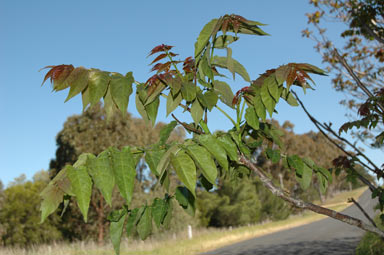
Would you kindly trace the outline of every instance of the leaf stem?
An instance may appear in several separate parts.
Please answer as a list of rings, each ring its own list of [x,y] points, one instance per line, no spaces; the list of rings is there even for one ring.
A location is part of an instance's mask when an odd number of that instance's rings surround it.
[[[239,130],[239,126],[237,126],[236,122],[223,110],[218,106],[216,105],[215,107],[221,112],[231,121],[234,126],[236,126],[237,130]]]

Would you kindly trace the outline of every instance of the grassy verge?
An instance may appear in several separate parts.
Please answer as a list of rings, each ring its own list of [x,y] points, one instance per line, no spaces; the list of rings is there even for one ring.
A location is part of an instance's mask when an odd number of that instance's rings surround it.
[[[128,255],[147,255],[151,254],[164,255],[191,255],[211,250],[240,241],[295,227],[310,223],[325,218],[325,216],[309,212],[302,213],[304,214],[292,216],[285,220],[273,222],[269,222],[261,224],[230,229],[200,229],[194,230],[194,238],[188,239],[186,233],[181,233],[177,235],[167,235],[150,238],[146,241],[126,240],[122,240],[121,250],[121,254]],[[34,247],[28,251],[16,249],[0,249],[0,255],[8,255],[24,254],[33,255],[37,254],[58,255],[64,254],[77,255],[94,254],[98,255],[113,254],[113,249],[111,245],[106,245],[102,247],[98,247],[95,243],[83,243],[47,245]],[[346,202],[348,198],[352,197],[356,199],[367,189],[365,187],[351,191],[338,194],[333,198],[327,201],[323,206],[338,211],[343,210],[351,204]]]

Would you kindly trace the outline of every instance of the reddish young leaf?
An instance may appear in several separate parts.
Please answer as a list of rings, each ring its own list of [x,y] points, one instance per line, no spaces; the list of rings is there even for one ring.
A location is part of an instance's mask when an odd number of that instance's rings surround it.
[[[62,64],[64,65],[51,66],[47,66],[39,70],[40,71],[47,68],[51,68],[47,73],[44,78],[42,86],[49,77],[51,82],[54,81],[58,80],[59,81],[63,81],[67,78],[70,73],[74,68],[73,65],[66,65]]]
[[[195,61],[192,57],[188,57],[184,60],[183,65],[183,69],[186,73],[190,72],[189,73],[197,71],[196,70],[195,65]]]
[[[171,49],[172,48],[174,47],[172,46],[162,44],[160,45],[159,45],[153,48],[149,54],[148,56],[150,56],[156,53],[161,52],[167,51]]]
[[[151,65],[156,62],[168,56],[166,55],[168,54],[164,53],[159,55],[151,62],[150,66]]]
[[[287,87],[288,87],[293,84],[293,83],[296,79],[297,75],[297,71],[296,68],[291,68],[291,69],[287,77],[286,81]]]

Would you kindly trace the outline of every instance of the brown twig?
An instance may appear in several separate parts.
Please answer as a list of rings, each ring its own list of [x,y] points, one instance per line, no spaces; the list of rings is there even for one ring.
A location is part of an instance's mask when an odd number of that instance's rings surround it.
[[[181,125],[186,129],[192,132],[199,134],[206,134],[202,131],[197,129],[190,126],[184,122],[179,121],[174,115],[175,114],[171,114],[172,117]]]
[[[377,226],[373,220],[372,219],[360,205],[354,198],[350,198],[349,197],[348,202],[353,202],[362,212],[367,219],[371,222],[373,226],[377,228]]]
[[[293,205],[299,208],[306,209],[310,210],[316,213],[325,215],[331,217],[335,219],[349,224],[370,232],[375,233],[384,238],[384,232],[373,226],[369,225],[365,223],[359,219],[340,213],[330,209],[326,208],[294,198],[285,193],[279,188],[274,185],[271,180],[264,174],[262,170],[255,165],[248,159],[242,154],[239,159],[242,164],[243,164],[257,175],[260,179],[264,186],[270,190],[273,194],[279,197]]]

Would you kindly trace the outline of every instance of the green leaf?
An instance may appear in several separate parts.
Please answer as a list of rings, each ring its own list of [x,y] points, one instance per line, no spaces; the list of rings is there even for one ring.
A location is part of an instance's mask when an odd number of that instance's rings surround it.
[[[243,65],[242,65],[236,60],[232,58],[231,59],[230,64],[233,65],[233,71],[241,76],[245,81],[250,82],[250,78],[248,73],[244,67]],[[215,66],[216,66],[230,70],[231,67],[228,67],[227,57],[216,56],[215,55],[211,64]]]
[[[197,62],[199,59],[199,57],[209,41],[210,38],[214,30],[216,25],[217,25],[218,19],[214,19],[212,20],[204,26],[199,35],[195,44],[195,58]]]
[[[224,170],[228,171],[228,163],[226,151],[222,148],[217,140],[213,135],[209,134],[204,134],[206,135],[199,135],[197,138],[198,142],[208,150],[213,156],[216,159],[220,166],[222,166]]]
[[[263,86],[267,86],[268,90],[270,94],[273,98],[275,102],[278,102],[280,97],[280,94],[277,82],[274,75],[270,75],[269,77],[264,80],[264,82]]]
[[[114,174],[112,169],[108,151],[103,151],[105,152],[100,153],[97,158],[89,158],[87,162],[88,171],[92,178],[96,187],[100,190],[108,205],[112,206],[112,195],[115,184],[115,179]]]
[[[151,207],[147,206],[145,206],[144,209],[144,211],[137,225],[137,231],[141,239],[144,240],[149,236],[152,231],[152,220]]]
[[[216,106],[218,100],[218,96],[215,92],[211,91],[207,91],[203,96],[204,96],[205,101],[207,105],[206,107],[207,107],[210,112],[214,106]]]
[[[171,92],[170,92],[167,97],[166,106],[166,116],[167,116],[177,108],[181,102],[183,98],[181,93],[176,93],[178,94],[174,97]]]
[[[114,102],[111,94],[111,90],[109,89],[108,88],[106,95],[104,97],[104,108],[106,112],[107,118],[108,121],[114,114],[117,109],[118,111],[117,107]]]
[[[124,210],[122,210],[122,214],[123,214],[118,221],[112,221],[110,224],[110,238],[112,242],[115,252],[117,255],[120,254],[120,246],[121,238],[123,230],[124,224],[126,217],[126,211]]]
[[[255,96],[253,100],[253,103],[257,116],[263,120],[264,122],[266,119],[266,109],[263,103],[260,95],[259,94]]]
[[[286,80],[291,70],[291,67],[287,65],[283,65],[276,69],[275,74],[277,82],[279,85],[284,83]]]
[[[180,150],[176,155],[172,154],[171,158],[171,162],[179,178],[195,197],[196,175],[196,167],[194,162],[190,156],[183,150]]]
[[[67,83],[70,85],[70,90],[66,99],[65,100],[66,103],[67,101],[81,92],[87,87],[89,72],[89,70],[83,67],[77,67],[71,72],[65,81]]]
[[[234,81],[235,79],[235,74],[234,63],[234,59],[232,57],[232,49],[228,47],[227,50],[226,65],[228,70],[232,73],[233,79]]]
[[[145,110],[147,114],[149,119],[150,119],[153,127],[155,123],[158,111],[160,101],[159,98],[157,98],[151,103],[145,106]]]
[[[186,187],[178,186],[175,193],[176,200],[180,203],[179,204],[189,215],[194,216],[196,208],[195,207],[195,198],[194,196]]]
[[[213,73],[211,68],[208,62],[207,57],[208,56],[203,56],[199,64],[199,70],[203,72],[203,74],[209,78],[209,79],[213,80]],[[204,79],[203,77],[200,78]]]
[[[160,173],[160,179],[162,179],[163,174],[164,176],[165,171],[168,166],[170,162],[171,156],[171,154],[177,153],[180,149],[177,145],[174,145],[168,149],[163,155],[158,164],[156,170],[157,173]]]
[[[127,236],[131,236],[133,233],[134,227],[136,227],[137,219],[138,216],[142,216],[138,214],[139,210],[140,209],[136,208],[129,213],[127,221],[126,228]]]
[[[168,205],[165,200],[157,198],[156,197],[152,205],[152,217],[158,229],[163,222],[168,210]]]
[[[214,46],[212,47],[219,49],[223,49],[225,48],[232,43],[238,40],[239,38],[239,37],[228,35],[222,35],[217,37],[214,43]]]
[[[105,94],[107,90],[109,81],[109,73],[107,72],[101,72],[103,71],[92,69],[89,74],[88,86],[90,102],[92,106],[99,102],[102,97],[104,97]]]
[[[171,88],[171,91],[173,95],[174,95],[178,94],[182,86],[182,81],[180,77],[178,76],[176,76],[176,77],[172,79],[170,83],[168,84]]]
[[[217,177],[217,170],[216,165],[210,154],[207,149],[203,147],[196,144],[191,145],[187,146],[186,150],[188,154],[192,157],[196,164],[201,170],[206,179],[213,184],[215,184],[215,181]]]
[[[268,148],[266,151],[266,153],[268,157],[272,162],[273,163],[278,163],[280,160],[280,152],[279,150],[275,150]]]
[[[188,102],[189,102],[193,101],[196,97],[196,87],[194,83],[192,82],[184,82],[186,83],[182,83],[181,92],[184,99]]]
[[[149,167],[151,171],[155,176],[159,176],[160,174],[161,173],[157,172],[157,166],[165,152],[164,150],[155,150],[151,151],[147,151],[145,155],[145,160]]]
[[[89,89],[86,89],[82,91],[82,98],[83,112],[86,108],[90,103],[89,93]]]
[[[287,160],[290,167],[296,169],[296,172],[300,174],[298,175],[302,175],[303,171],[304,165],[303,161],[296,155],[291,156],[287,157]]]
[[[261,98],[262,101],[270,116],[271,118],[276,104],[276,103],[269,93],[268,88],[265,83],[261,88],[260,94]]]
[[[325,194],[328,184],[328,182],[326,178],[319,172],[317,172],[317,176],[320,189],[320,192],[323,194]]]
[[[163,127],[160,131],[160,139],[159,144],[161,145],[165,144],[172,132],[177,125],[177,122],[175,121],[171,121],[171,122]]]
[[[217,138],[217,139],[221,147],[224,149],[231,160],[237,162],[238,160],[238,150],[236,144],[227,133],[224,135]]]
[[[249,149],[242,140],[240,136],[239,138],[239,133],[235,132],[230,132],[230,134],[232,138],[235,142],[239,149],[245,156],[250,157],[251,155],[251,153]]]
[[[162,91],[168,87],[162,83],[158,83],[160,84],[154,85],[152,86],[156,86],[155,90],[149,95],[145,102],[145,106],[151,103],[156,99],[157,99]]]
[[[200,175],[199,178],[201,184],[205,189],[205,190],[209,192],[213,187],[213,184],[208,181],[204,176],[205,175]]]
[[[259,121],[254,107],[248,107],[246,110],[245,117],[247,124],[253,128],[254,130],[258,130],[259,128]]]
[[[299,105],[296,99],[292,94],[292,93],[287,90],[289,89],[284,88],[282,92],[282,95],[281,95],[288,104],[292,106],[297,106]]]
[[[234,95],[230,87],[227,83],[220,81],[216,80],[214,81],[213,82],[214,86],[214,90],[217,94],[219,97],[219,98],[223,103],[232,108],[234,108],[232,104],[232,101],[234,97]]]
[[[168,198],[166,201],[167,205],[167,212],[165,217],[163,221],[163,226],[167,229],[169,229],[171,220],[172,218],[173,205],[173,201],[172,198]]]
[[[136,175],[136,168],[135,161],[128,147],[125,147],[120,151],[114,148],[111,149],[110,152],[112,160],[112,167],[115,177],[116,183],[120,192],[122,196],[126,201],[127,205],[129,205],[131,201],[134,188],[134,183]]]
[[[127,111],[129,97],[132,93],[133,92],[132,85],[133,81],[134,83],[134,79],[131,72],[130,71],[130,76],[126,77],[120,75],[112,74],[110,82],[110,88],[112,97],[116,105],[124,115]]]
[[[303,190],[307,190],[310,185],[312,178],[312,169],[307,166],[308,165],[304,164],[302,176],[300,184]]]
[[[150,120],[149,119],[145,109],[144,105],[140,99],[139,94],[137,93],[135,98],[136,108],[137,110],[141,116],[146,122]]]
[[[76,168],[69,165],[65,168],[67,168],[67,175],[71,183],[72,189],[77,199],[77,203],[83,215],[85,223],[87,222],[88,210],[92,192],[92,179],[88,174],[86,166],[80,166]]]
[[[107,220],[111,222],[117,222],[124,216],[126,211],[124,209],[120,209],[118,210],[114,210],[109,213],[107,217]]]
[[[198,125],[203,116],[204,112],[204,110],[202,106],[201,105],[198,100],[195,100],[192,105],[191,110],[191,114],[192,118],[194,121],[196,125]]]
[[[41,219],[40,223],[43,223],[47,217],[55,211],[63,200],[64,195],[65,193],[62,189],[60,184],[63,183],[65,186],[69,186],[67,189],[70,188],[70,182],[67,178],[66,171],[66,167],[60,171],[59,172],[56,176],[44,189],[41,193],[40,196],[42,197],[43,201],[42,201],[40,209],[41,213]],[[67,180],[64,183],[63,182],[63,180]]]

